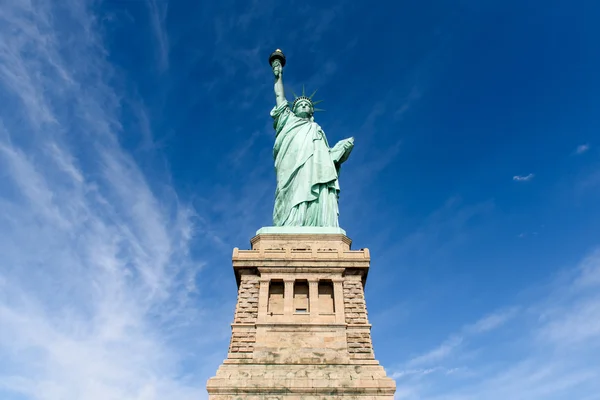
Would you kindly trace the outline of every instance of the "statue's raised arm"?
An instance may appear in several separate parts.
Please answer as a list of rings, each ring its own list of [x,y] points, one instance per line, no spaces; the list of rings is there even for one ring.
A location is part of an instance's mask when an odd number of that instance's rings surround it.
[[[283,74],[283,68],[285,64],[286,60],[281,50],[278,49],[270,55],[269,61],[273,70],[274,78],[275,76],[274,90],[276,98],[276,104],[278,108],[283,104],[288,104],[285,96],[282,76]]]
[[[338,197],[340,189],[338,179],[341,164],[346,161],[354,145],[353,138],[343,140],[330,149],[324,130],[314,121],[315,103],[311,96],[306,96],[303,89],[301,96],[296,96],[293,103],[289,105],[285,97],[282,76],[286,60],[281,50],[277,50],[268,58],[275,77],[274,89],[276,97],[276,105],[271,112],[276,133],[273,151],[277,181],[273,218],[274,226],[338,227]]]

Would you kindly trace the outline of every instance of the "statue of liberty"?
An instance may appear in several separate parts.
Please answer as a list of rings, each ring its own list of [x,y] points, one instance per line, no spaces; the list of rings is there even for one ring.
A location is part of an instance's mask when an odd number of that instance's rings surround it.
[[[306,96],[303,90],[302,96],[295,96],[294,103],[288,103],[285,97],[282,75],[286,59],[280,49],[271,54],[269,59],[275,78],[274,90],[276,97],[276,105],[271,112],[274,122],[274,127],[276,134],[273,152],[277,179],[273,220],[275,226],[293,226],[338,227],[338,199],[340,189],[338,179],[341,164],[348,158],[354,145],[354,138],[345,139],[330,148],[324,132],[314,120],[315,103],[311,98],[315,95]]]

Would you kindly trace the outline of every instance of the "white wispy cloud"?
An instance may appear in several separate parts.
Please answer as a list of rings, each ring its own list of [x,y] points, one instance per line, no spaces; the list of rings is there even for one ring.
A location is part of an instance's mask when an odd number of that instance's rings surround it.
[[[516,181],[522,182],[529,181],[533,179],[535,175],[532,173],[529,174],[524,176],[517,175],[513,176],[513,180]]]
[[[395,111],[394,116],[400,118],[404,116],[414,105],[417,102],[422,98],[423,94],[421,89],[418,83],[415,83],[411,88],[409,93],[402,100],[400,107]]]
[[[443,370],[447,371],[448,369],[440,365],[444,361],[457,352],[470,337],[486,333],[500,327],[516,316],[519,308],[513,307],[508,309],[496,311],[485,316],[473,323],[466,325],[457,333],[450,335],[443,343],[431,350],[425,353],[412,358],[405,365],[410,368],[417,366],[424,366],[423,370],[416,371],[427,371],[431,372],[439,370]],[[401,370],[402,375],[406,370]]]
[[[166,21],[168,6],[168,1],[164,0],[147,0],[146,3],[148,7],[150,18],[150,22],[156,41],[156,46],[158,57],[158,65],[160,71],[165,71],[169,66],[169,54],[170,50],[169,37],[167,32],[165,23]]]
[[[590,149],[590,145],[586,143],[587,144],[583,144],[578,146],[577,147],[575,151],[575,154],[582,154],[586,152]]]
[[[465,326],[464,329],[465,332],[471,334],[479,334],[487,332],[498,328],[506,323],[511,319],[515,317],[518,311],[518,307],[513,307],[506,310],[497,311],[485,316],[479,320],[472,324]]]
[[[133,157],[119,145],[121,92],[106,83],[114,72],[103,56],[106,52],[96,31],[97,16],[90,15],[90,3],[77,0],[61,2],[16,0],[0,7],[0,97],[5,105],[0,110],[0,164],[3,183],[0,187],[0,371],[0,398],[7,399],[194,399],[206,397],[203,384],[192,371],[181,371],[180,364],[186,352],[177,351],[175,343],[182,331],[200,332],[200,317],[204,312],[193,285],[199,266],[189,255],[194,210],[180,203],[172,189],[158,191],[151,186]],[[194,340],[187,341],[188,352],[199,351]]]
[[[600,367],[596,361],[600,355],[600,257],[600,251],[594,251],[577,266],[562,273],[549,283],[530,292],[538,294],[530,302],[519,307],[510,307],[490,314],[450,335],[443,343],[422,355],[413,358],[391,372],[398,382],[398,392],[404,394],[404,399],[443,399],[456,400],[479,399],[489,400],[512,399],[594,399],[600,389]]]
[[[442,360],[446,358],[460,346],[464,339],[460,336],[453,336],[448,339],[443,343],[439,346],[433,349],[422,355],[420,355],[408,361],[407,365],[412,367],[413,366],[418,366],[435,364]]]

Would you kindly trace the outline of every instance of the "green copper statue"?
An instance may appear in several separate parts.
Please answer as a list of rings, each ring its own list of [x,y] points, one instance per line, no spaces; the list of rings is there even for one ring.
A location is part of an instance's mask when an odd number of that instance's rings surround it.
[[[341,164],[348,158],[354,145],[354,138],[339,141],[334,147],[330,148],[324,132],[314,120],[315,103],[312,99],[313,95],[305,96],[304,92],[290,104],[285,97],[282,76],[286,59],[280,49],[271,54],[269,61],[275,77],[274,89],[276,97],[276,105],[271,112],[276,133],[274,148],[274,155],[277,180],[273,220],[275,226],[338,227],[338,198],[340,189],[338,179]]]

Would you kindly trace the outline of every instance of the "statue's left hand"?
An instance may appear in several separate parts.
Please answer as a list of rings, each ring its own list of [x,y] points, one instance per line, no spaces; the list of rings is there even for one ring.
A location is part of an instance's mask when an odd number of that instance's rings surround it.
[[[347,150],[353,148],[354,144],[354,138],[352,137],[345,141],[343,145],[345,150]]]

